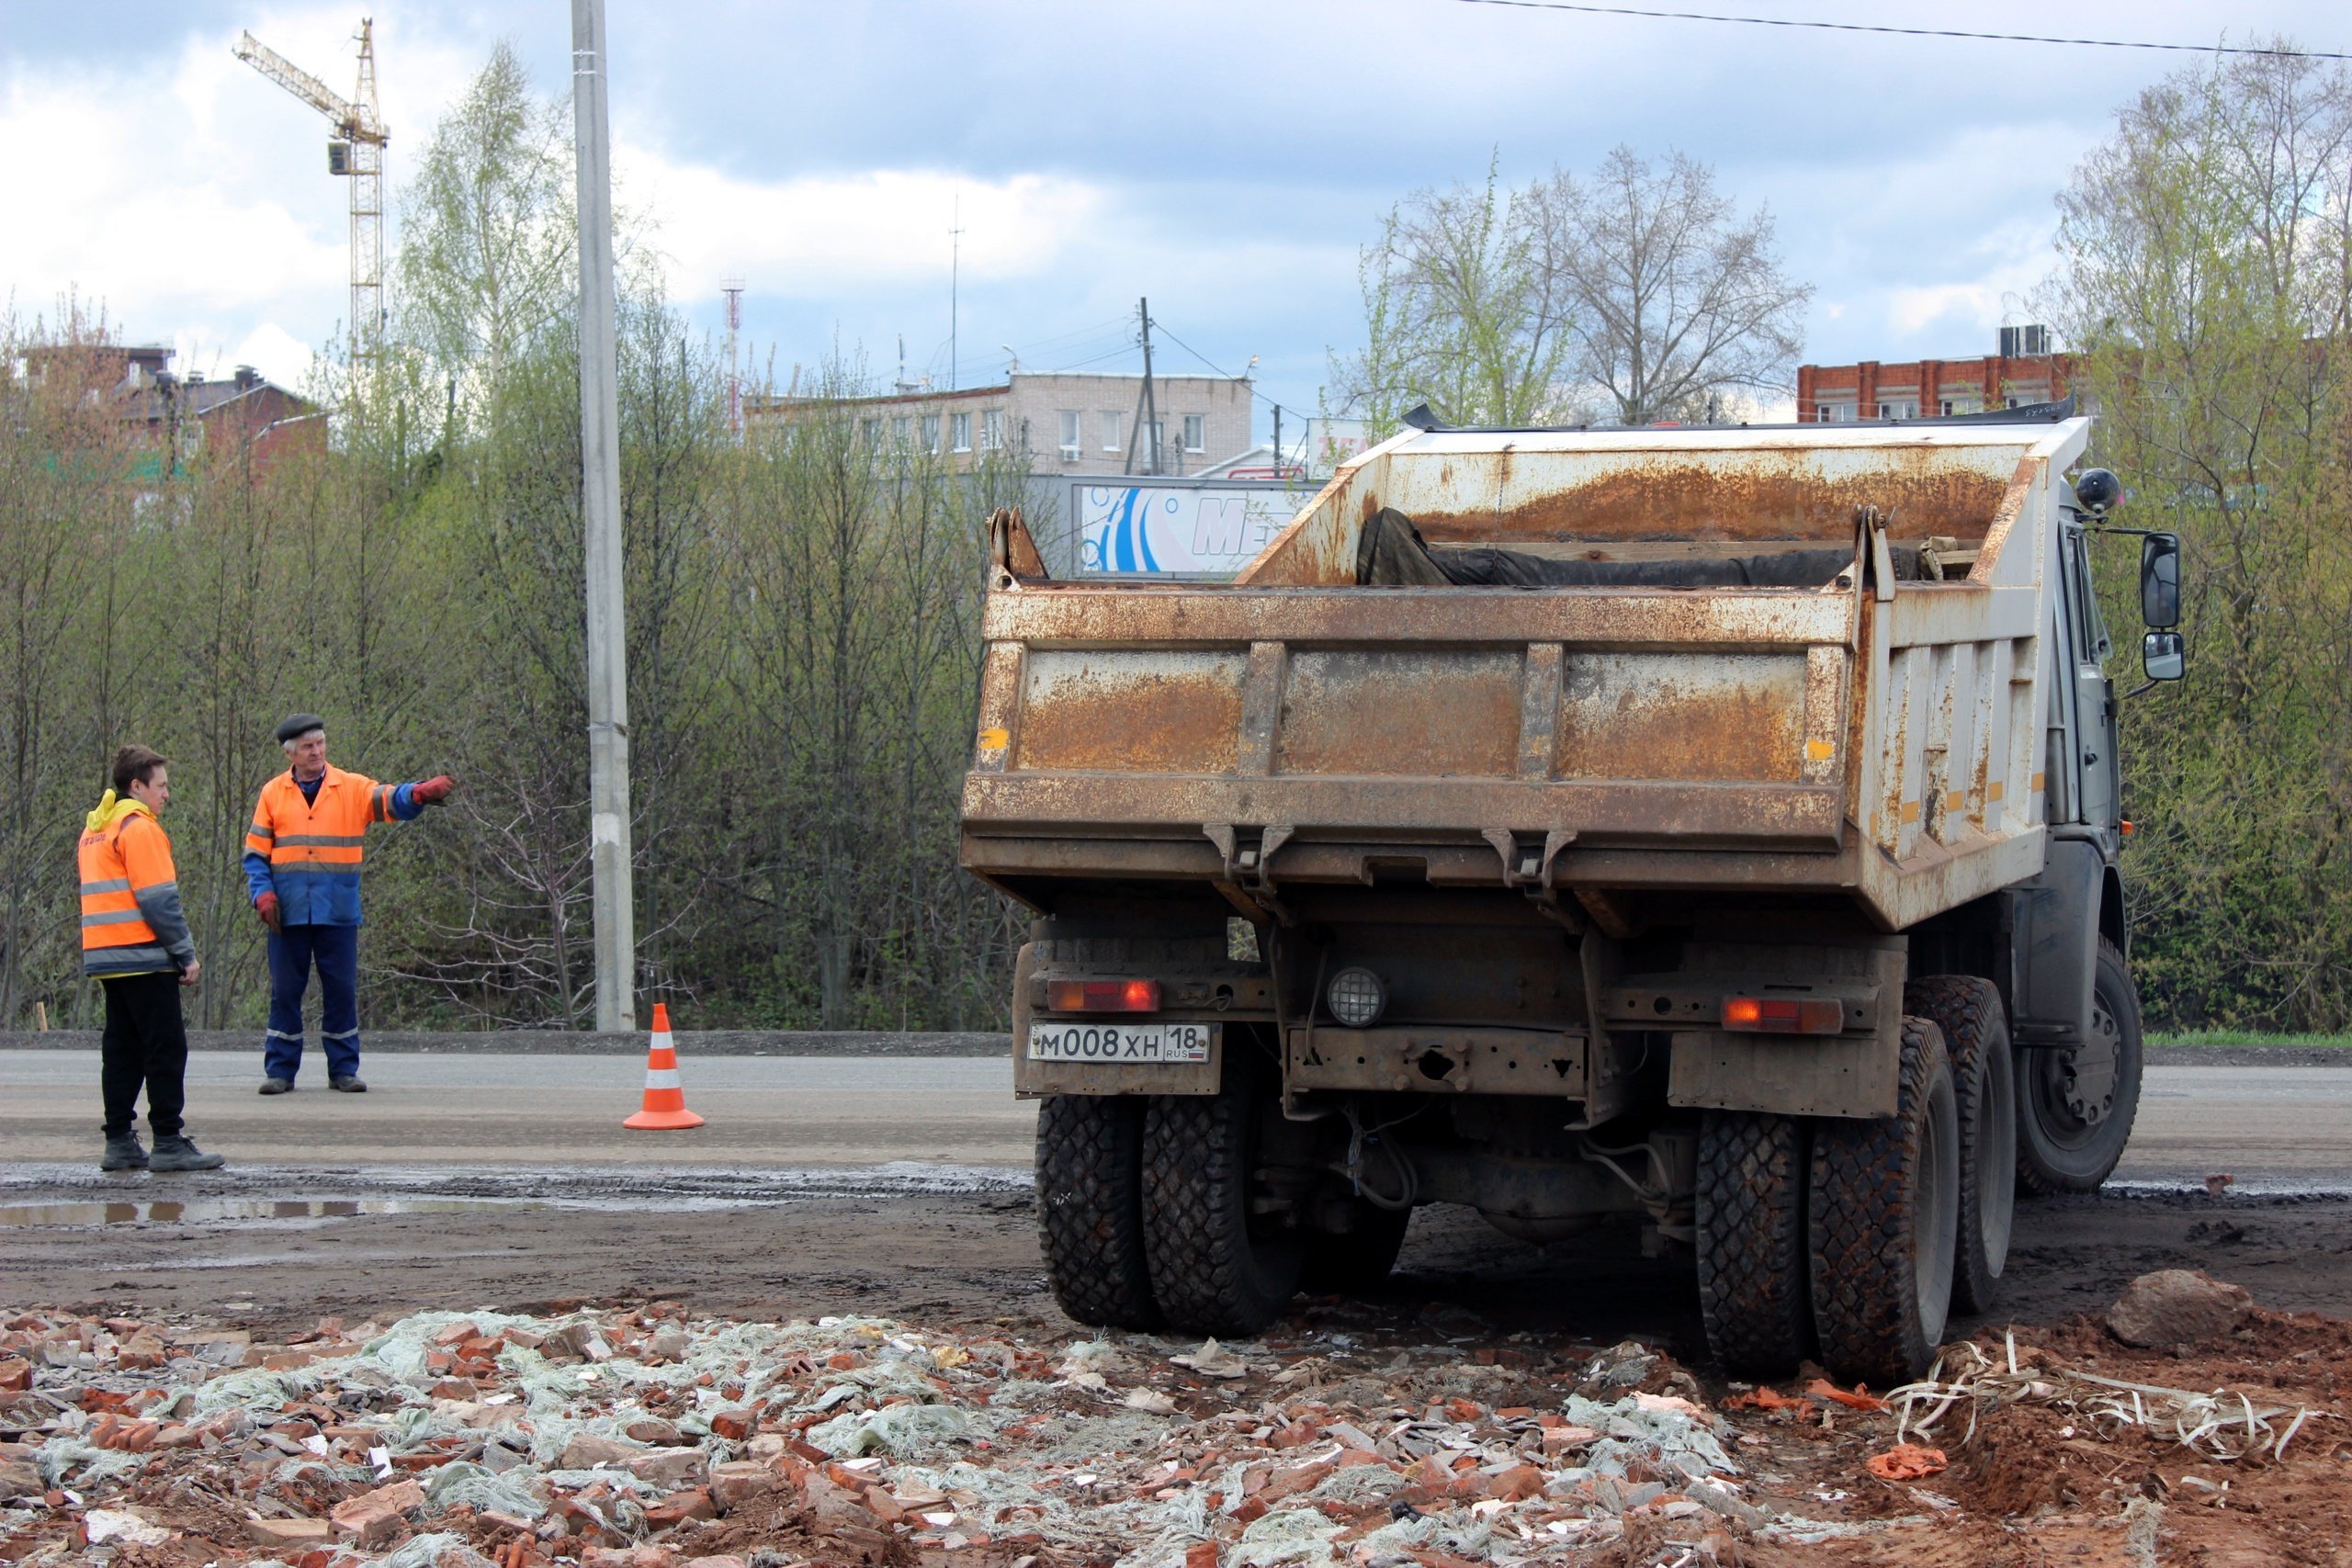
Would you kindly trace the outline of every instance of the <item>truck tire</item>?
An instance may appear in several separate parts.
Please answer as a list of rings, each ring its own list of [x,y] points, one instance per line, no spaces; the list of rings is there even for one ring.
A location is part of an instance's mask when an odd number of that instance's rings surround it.
[[[1958,1216],[1958,1124],[1951,1064],[1939,1028],[1929,1020],[1907,1016],[1903,1020],[1897,1113],[1879,1120],[1821,1119],[1815,1122],[1808,1215],[1811,1298],[1824,1362],[1838,1375],[1885,1388],[1916,1378],[1928,1369],[1948,1319]]]
[[[1370,1290],[1384,1282],[1394,1269],[1411,1218],[1411,1209],[1386,1209],[1359,1199],[1352,1203],[1354,1227],[1345,1235],[1316,1234],[1304,1240],[1300,1285],[1305,1290],[1345,1295]]]
[[[2018,1181],[2028,1190],[2038,1194],[2088,1193],[2101,1186],[2120,1159],[2132,1131],[2142,1084],[2143,1056],[2142,1020],[2134,985],[2122,954],[2102,936],[2097,953],[2091,1026],[2082,1047],[2024,1051],[2017,1071]]]
[[[1979,976],[1952,975],[1923,977],[1905,986],[1905,1010],[1934,1020],[1942,1033],[1952,1063],[1959,1130],[1959,1215],[1951,1310],[1970,1315],[1990,1312],[1996,1303],[2012,1235],[2018,1159],[2015,1068],[2005,1005],[1996,985]]]
[[[1216,1096],[1154,1096],[1143,1122],[1142,1210],[1146,1256],[1154,1297],[1170,1327],[1185,1333],[1228,1337],[1253,1337],[1276,1318],[1297,1289],[1302,1263],[1301,1246],[1250,1213],[1250,1179],[1258,1151],[1260,1121],[1273,1102],[1261,1091],[1261,1074],[1246,1055],[1228,1052],[1223,1088]]]
[[[1695,1210],[1699,1296],[1708,1346],[1726,1371],[1766,1380],[1789,1375],[1815,1349],[1808,1282],[1805,1211],[1810,1181],[1810,1133],[1804,1120],[1781,1115],[1711,1110],[1702,1113]]]
[[[1035,1166],[1040,1241],[1053,1293],[1065,1314],[1082,1325],[1136,1330],[1156,1328],[1162,1320],[1151,1290],[1144,1241],[1140,1184],[1144,1097],[1055,1095],[1043,1099],[1037,1124]]]

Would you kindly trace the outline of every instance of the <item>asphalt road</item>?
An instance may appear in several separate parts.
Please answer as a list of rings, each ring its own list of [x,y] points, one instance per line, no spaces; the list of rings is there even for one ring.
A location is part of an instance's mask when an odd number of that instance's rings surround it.
[[[238,1161],[312,1167],[354,1165],[806,1168],[893,1163],[1025,1167],[1030,1161],[1035,1107],[1012,1098],[1009,1063],[1001,1058],[708,1058],[684,1064],[687,1101],[708,1123],[690,1133],[633,1133],[619,1124],[638,1105],[644,1070],[638,1060],[600,1055],[384,1054],[363,1064],[372,1092],[348,1096],[327,1091],[322,1062],[307,1062],[295,1094],[264,1099],[254,1056],[206,1052],[190,1057],[188,1128],[200,1143]],[[2147,1070],[2140,1115],[2118,1181],[2198,1188],[2209,1173],[2230,1172],[2241,1190],[2352,1191],[2352,1070],[2160,1066]],[[19,1165],[85,1162],[98,1151],[96,1053],[0,1050],[0,1156]]]

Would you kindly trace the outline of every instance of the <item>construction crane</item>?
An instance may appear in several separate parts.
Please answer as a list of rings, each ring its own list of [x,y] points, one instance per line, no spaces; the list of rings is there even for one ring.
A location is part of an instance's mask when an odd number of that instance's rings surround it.
[[[390,137],[379,113],[371,18],[363,18],[356,37],[359,48],[357,84],[349,101],[244,31],[232,51],[236,56],[328,118],[334,128],[327,148],[329,173],[350,180],[349,272],[351,357],[356,368],[372,364],[377,355],[382,326],[382,184],[384,150]]]

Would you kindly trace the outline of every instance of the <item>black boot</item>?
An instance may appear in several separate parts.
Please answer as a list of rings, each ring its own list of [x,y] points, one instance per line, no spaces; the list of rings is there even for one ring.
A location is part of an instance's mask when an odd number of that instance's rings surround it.
[[[156,1137],[151,1168],[160,1172],[209,1170],[221,1168],[225,1163],[225,1156],[202,1151],[185,1134]]]
[[[149,1157],[134,1129],[119,1134],[107,1134],[100,1168],[104,1171],[115,1171],[146,1168],[149,1165]]]

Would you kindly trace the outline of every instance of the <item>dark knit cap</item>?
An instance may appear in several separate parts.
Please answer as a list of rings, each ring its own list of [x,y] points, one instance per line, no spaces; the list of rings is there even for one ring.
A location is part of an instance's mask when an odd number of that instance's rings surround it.
[[[323,730],[325,727],[323,717],[313,714],[299,713],[288,717],[279,724],[275,731],[276,739],[282,743],[290,741],[314,730]]]

